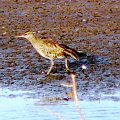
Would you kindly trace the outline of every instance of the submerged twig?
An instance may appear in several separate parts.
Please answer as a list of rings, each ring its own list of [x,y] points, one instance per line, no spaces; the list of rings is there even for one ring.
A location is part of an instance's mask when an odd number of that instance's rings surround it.
[[[76,77],[75,73],[71,73],[71,76],[73,84],[73,90],[74,100],[76,104],[77,108],[77,110],[80,115],[81,120],[85,120],[84,114],[81,112],[79,99],[78,98],[77,85],[76,81]]]
[[[76,78],[76,77],[75,73],[71,73],[72,80],[73,84],[72,86],[73,90],[74,100],[77,106],[79,103],[77,91]]]

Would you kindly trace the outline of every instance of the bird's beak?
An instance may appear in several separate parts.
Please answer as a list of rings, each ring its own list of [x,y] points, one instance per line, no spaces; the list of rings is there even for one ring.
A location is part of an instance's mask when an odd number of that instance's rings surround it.
[[[20,35],[22,36],[16,36],[17,38],[22,37],[24,37],[24,35]]]
[[[23,38],[24,36],[25,35],[21,35],[19,36],[15,36],[15,38]]]

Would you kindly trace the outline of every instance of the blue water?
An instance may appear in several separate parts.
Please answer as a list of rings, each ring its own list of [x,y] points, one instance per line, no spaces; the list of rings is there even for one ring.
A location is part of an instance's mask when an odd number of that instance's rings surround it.
[[[29,91],[12,91],[4,89],[0,89],[0,120],[80,120],[80,115],[74,102],[72,101],[65,101],[49,102],[45,101],[40,98],[41,99],[35,98],[35,99],[30,97],[28,93],[33,93]],[[120,102],[118,101],[109,100],[91,101],[87,101],[83,100],[85,101],[80,101],[80,108],[82,113],[84,114],[85,120],[119,120],[120,118]]]

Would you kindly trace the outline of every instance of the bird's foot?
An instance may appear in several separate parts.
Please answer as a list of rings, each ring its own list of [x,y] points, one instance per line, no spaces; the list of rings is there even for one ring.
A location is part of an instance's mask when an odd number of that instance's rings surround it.
[[[69,68],[66,68],[66,72],[69,74],[71,72]]]
[[[46,76],[49,76],[50,74],[50,72],[47,72]]]

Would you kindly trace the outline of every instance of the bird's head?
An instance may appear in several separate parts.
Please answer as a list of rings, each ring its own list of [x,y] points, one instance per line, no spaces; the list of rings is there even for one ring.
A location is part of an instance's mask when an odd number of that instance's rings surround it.
[[[29,40],[30,39],[34,38],[33,32],[27,32],[24,34],[16,37],[21,38],[25,38]]]

